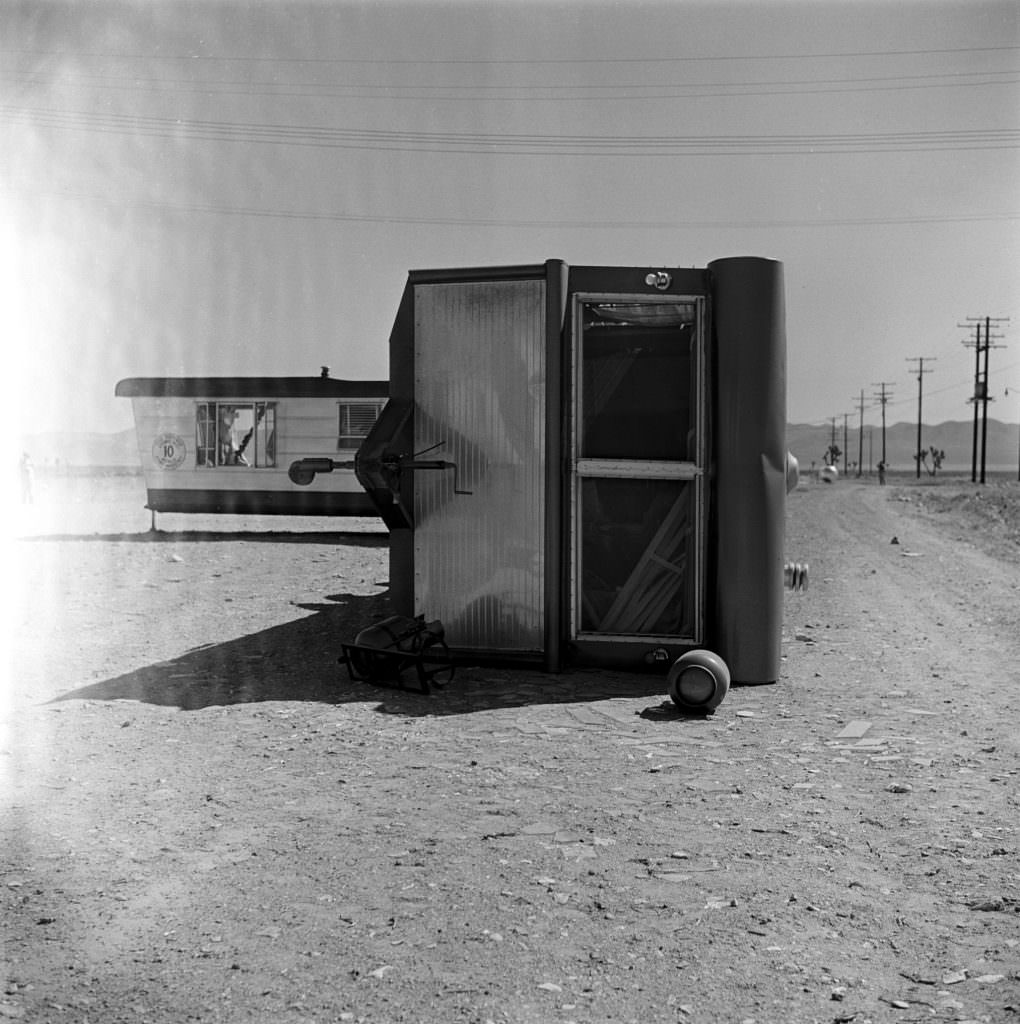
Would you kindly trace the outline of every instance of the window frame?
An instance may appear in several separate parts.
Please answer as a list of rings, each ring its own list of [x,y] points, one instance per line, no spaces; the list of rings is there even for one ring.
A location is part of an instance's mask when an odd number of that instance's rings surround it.
[[[706,497],[705,474],[707,462],[705,351],[707,305],[704,296],[690,294],[655,296],[609,293],[578,293],[573,294],[572,355],[574,361],[571,385],[572,413],[570,419],[569,450],[569,508],[571,539],[569,630],[570,640],[600,643],[662,643],[700,645],[704,633]],[[693,584],[692,635],[593,631],[583,628],[580,604],[584,590],[582,549],[584,517],[582,506],[582,483],[589,479],[673,480],[692,486],[693,533],[691,543]],[[583,369],[585,336],[584,311],[586,306],[603,303],[618,305],[690,305],[693,315],[690,395],[693,401],[690,424],[695,433],[693,449],[687,459],[589,458],[583,451],[584,418]]]
[[[195,403],[196,454],[195,467],[201,470],[272,470],[277,468],[276,449],[276,431],[278,424],[278,402],[270,399],[204,399]],[[240,453],[246,461],[229,463],[220,461],[221,440],[220,436],[221,410],[228,408],[235,412],[241,408],[249,411],[252,424],[249,439]]]
[[[336,447],[338,451],[355,451],[359,449],[378,419],[387,400],[383,398],[350,398],[337,401],[337,443]],[[371,407],[375,409],[375,416],[362,435],[351,431],[350,411],[356,407]]]

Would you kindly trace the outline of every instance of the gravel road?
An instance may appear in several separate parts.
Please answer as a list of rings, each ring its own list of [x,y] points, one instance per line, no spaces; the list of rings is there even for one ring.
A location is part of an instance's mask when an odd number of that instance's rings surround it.
[[[43,503],[21,522],[8,585],[11,667],[0,743],[0,880],[4,973],[0,1019],[82,1024],[272,1021],[309,1022],[791,1024],[806,1022],[1020,1021],[1020,867],[1017,859],[1020,654],[1020,550],[1015,539],[1020,486],[995,483],[978,510],[970,484],[892,485],[804,483],[788,500],[788,558],[810,564],[810,589],[786,594],[783,675],[777,686],[735,688],[712,717],[683,717],[666,702],[663,678],[581,670],[556,676],[462,666],[446,690],[428,697],[351,685],[336,666],[339,643],[386,610],[387,540],[371,521],[306,524],[173,521],[153,536],[122,482],[100,484],[73,508]]]

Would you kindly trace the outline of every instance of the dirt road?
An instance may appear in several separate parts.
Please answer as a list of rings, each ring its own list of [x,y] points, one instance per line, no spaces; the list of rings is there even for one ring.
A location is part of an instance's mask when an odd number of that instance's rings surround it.
[[[778,686],[734,689],[711,718],[683,718],[666,707],[662,679],[586,671],[557,676],[464,667],[446,692],[428,697],[354,687],[336,671],[337,644],[385,609],[386,541],[363,522],[355,533],[223,533],[32,529],[15,546],[13,667],[0,754],[3,799],[0,861],[5,969],[0,1019],[100,1024],[185,1021],[621,1023],[1020,1021],[1020,867],[1017,863],[1020,551],[1006,533],[929,489],[844,482],[804,486],[789,497],[788,557],[811,564],[810,590],[787,594],[783,677]],[[1002,486],[1006,525],[1015,520],[1020,494]]]

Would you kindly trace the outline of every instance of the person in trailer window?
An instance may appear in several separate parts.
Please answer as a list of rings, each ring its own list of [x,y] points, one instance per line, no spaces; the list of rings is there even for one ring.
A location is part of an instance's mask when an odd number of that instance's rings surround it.
[[[218,443],[217,465],[238,465],[238,457],[236,445],[234,439],[234,424],[239,414],[234,406],[219,406]]]

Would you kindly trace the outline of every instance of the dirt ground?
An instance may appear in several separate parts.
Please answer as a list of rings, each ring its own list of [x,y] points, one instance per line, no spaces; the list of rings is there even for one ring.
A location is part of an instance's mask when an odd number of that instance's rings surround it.
[[[871,482],[805,483],[788,499],[788,558],[810,564],[810,589],[786,594],[782,680],[775,686],[734,688],[712,717],[683,717],[667,705],[663,678],[581,670],[558,676],[463,666],[445,691],[426,697],[351,684],[337,665],[338,645],[386,610],[387,542],[371,520],[269,522],[164,517],[151,535],[139,480],[41,481],[38,504],[24,511],[7,558],[9,676],[0,739],[0,885],[4,972],[0,1019],[83,1024],[210,1022],[512,1024],[1020,1021],[1020,896],[1018,763],[1020,695],[1020,484],[915,483],[907,478],[883,489]]]

